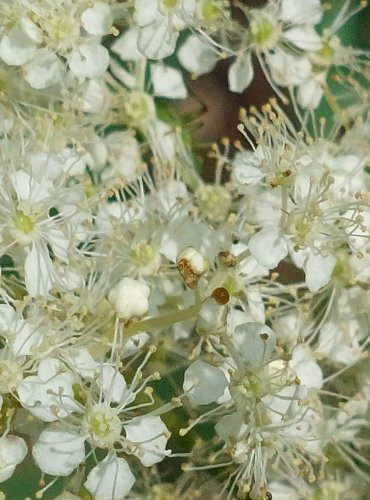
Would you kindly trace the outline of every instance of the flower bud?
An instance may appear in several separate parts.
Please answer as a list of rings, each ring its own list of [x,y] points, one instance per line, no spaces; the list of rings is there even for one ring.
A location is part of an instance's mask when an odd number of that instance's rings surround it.
[[[133,317],[144,315],[147,311],[149,306],[148,299],[150,292],[149,286],[146,283],[126,277],[120,280],[112,289],[109,293],[108,299],[112,304],[120,317],[127,320]]]
[[[179,272],[185,283],[189,288],[193,289],[196,287],[200,277],[207,269],[207,262],[203,255],[192,247],[185,247],[178,255],[176,261]]]

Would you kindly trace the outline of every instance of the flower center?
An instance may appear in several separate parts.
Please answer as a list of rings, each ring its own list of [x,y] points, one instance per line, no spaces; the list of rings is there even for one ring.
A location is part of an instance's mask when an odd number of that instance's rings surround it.
[[[154,117],[155,113],[154,103],[151,97],[143,92],[139,91],[133,91],[128,93],[124,96],[123,109],[123,118],[126,123],[134,127],[137,127],[147,122]]]
[[[202,214],[211,222],[221,222],[228,216],[231,204],[231,197],[229,192],[221,185],[202,185],[197,188],[195,195],[198,207]]]
[[[111,448],[117,440],[119,440],[122,428],[122,425],[117,413],[116,409],[110,407],[104,404],[97,404],[88,411],[83,426],[83,431],[90,434],[92,440],[98,447],[105,448]]]
[[[257,50],[261,51],[265,51],[274,47],[278,41],[281,31],[279,23],[274,23],[268,18],[257,11],[252,11],[252,17],[250,23],[250,30],[252,38]]]
[[[0,393],[7,393],[13,390],[22,382],[23,378],[23,373],[22,369],[16,361],[12,360],[4,360],[0,362]]]
[[[174,9],[177,5],[177,0],[162,0],[162,4],[163,6],[166,10],[170,10]]]
[[[23,211],[19,210],[16,211],[16,216],[14,222],[17,229],[25,234],[29,234],[33,231],[34,227],[34,223],[31,218],[30,216],[26,215]]]
[[[222,12],[222,6],[221,6],[219,1],[217,0],[206,0],[203,4],[201,8],[201,13],[203,17],[206,21],[213,21],[217,19],[221,16]]]

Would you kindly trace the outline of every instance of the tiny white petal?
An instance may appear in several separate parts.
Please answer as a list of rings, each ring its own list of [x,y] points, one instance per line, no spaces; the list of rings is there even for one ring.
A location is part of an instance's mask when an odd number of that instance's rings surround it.
[[[228,74],[229,89],[233,92],[241,93],[249,86],[253,79],[254,75],[254,70],[252,62],[250,52],[244,57],[237,58],[233,64],[229,67]]]
[[[163,18],[141,29],[140,32],[138,42],[138,48],[147,58],[156,60],[165,58],[169,56],[174,52],[179,33],[174,31],[169,30],[167,20]]]
[[[322,15],[322,8],[320,0],[306,0],[303,2],[299,2],[296,0],[281,0],[281,8],[280,17],[282,20],[291,22],[293,24],[303,24],[308,23],[314,25],[320,22]]]
[[[275,268],[283,258],[285,258],[288,253],[288,242],[283,232],[278,227],[272,226],[264,228],[254,235],[251,238],[249,242],[249,250],[259,263],[268,268],[271,269]]]
[[[124,32],[112,45],[111,49],[114,53],[118,54],[121,59],[125,61],[139,61],[144,58],[143,54],[139,51],[138,46],[139,27],[134,27]]]
[[[24,68],[26,80],[32,88],[38,89],[42,89],[59,83],[61,79],[62,69],[61,63],[56,55],[46,50],[40,51],[37,52],[36,57],[27,63]]]
[[[306,282],[307,286],[311,292],[316,292],[325,285],[329,283],[332,273],[336,263],[336,258],[331,255],[324,257],[323,258],[320,254],[316,255],[311,252],[307,258],[303,267],[306,275]]]
[[[71,474],[76,467],[84,461],[85,457],[85,450],[84,445],[85,437],[79,435],[73,432],[63,431],[61,426],[50,427],[42,431],[37,441],[33,447],[32,452],[34,458],[37,464],[44,473],[56,476],[67,476]]]
[[[84,485],[87,490],[93,495],[94,500],[123,500],[130,491],[135,481],[135,477],[131,471],[127,462],[122,458],[117,458],[114,453],[110,453],[96,466],[90,472]]]
[[[52,274],[53,264],[49,255],[46,245],[34,243],[27,254],[25,261],[25,283],[30,296],[34,297],[41,296],[47,296],[52,286]]]
[[[255,322],[246,322],[248,323],[239,324],[235,329],[233,335],[234,341],[244,361],[245,361],[254,366],[258,366],[269,360],[276,345],[276,335],[272,329],[263,323]]]
[[[314,358],[314,355],[309,346],[305,344],[299,344],[293,349],[292,358],[289,364],[297,374],[302,384],[309,388],[313,388],[320,389],[323,384],[323,376],[322,371]]]
[[[168,429],[160,418],[156,416],[148,416],[140,419],[136,419],[124,425],[124,427],[126,434],[126,438],[137,446],[139,450],[137,455],[143,465],[149,467],[163,460],[166,455],[166,446],[168,439]]]
[[[80,348],[70,349],[66,350],[65,357],[66,355],[66,360],[70,366],[72,366],[74,370],[83,377],[92,379],[94,377],[96,370],[99,365],[94,359],[90,353],[87,348],[79,347]]]
[[[81,18],[81,24],[84,29],[89,33],[93,35],[98,35],[102,36],[108,33],[112,25],[113,21],[113,16],[109,5],[105,4],[101,2],[96,2],[92,7],[87,9],[82,13]]]
[[[319,105],[321,100],[324,93],[324,89],[326,84],[326,74],[320,74],[308,79],[308,80],[298,87],[297,98],[298,102],[302,107],[310,109],[315,109]]]
[[[11,435],[7,435],[0,438],[0,482],[4,482],[11,477],[17,465],[23,461],[27,454],[27,446],[25,441],[21,438],[16,436]]]
[[[94,44],[89,44],[81,45],[72,52],[69,62],[69,66],[73,74],[80,77],[94,78],[103,74],[109,66],[109,53],[106,48],[99,44]]]
[[[303,26],[290,28],[284,32],[284,38],[297,47],[303,50],[311,51],[313,52],[318,50],[322,47],[322,43],[321,39],[319,35],[312,26],[305,25]]]
[[[307,57],[289,54],[278,48],[277,48],[272,52],[266,55],[266,61],[271,71],[272,78],[276,84],[283,86],[288,86],[299,85],[305,82],[310,77],[312,68],[311,64]]]
[[[158,96],[176,99],[183,99],[187,97],[187,90],[183,80],[182,73],[174,68],[160,64],[151,64],[151,74],[154,90],[154,94]]]
[[[122,374],[118,370],[113,367],[109,365],[102,365],[97,371],[97,383],[103,392],[106,399],[110,402],[122,403],[128,395],[128,391],[126,382]],[[130,400],[131,400],[135,397],[131,395]]]
[[[14,27],[9,33],[3,36],[0,42],[0,56],[6,64],[18,66],[22,65],[33,58],[36,52],[36,46],[32,40],[25,34],[23,30],[18,27]]]
[[[191,402],[196,405],[204,405],[214,402],[223,395],[224,391],[228,384],[228,382],[223,372],[219,369],[207,363],[198,360],[191,364],[185,373],[183,387],[184,390]]]
[[[177,55],[180,63],[188,72],[200,75],[207,73],[213,70],[218,60],[218,56],[212,49],[209,44],[199,37],[195,35],[190,35],[178,51]]]

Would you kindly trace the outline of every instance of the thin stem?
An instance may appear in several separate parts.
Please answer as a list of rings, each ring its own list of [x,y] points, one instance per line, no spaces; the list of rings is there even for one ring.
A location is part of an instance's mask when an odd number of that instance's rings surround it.
[[[198,302],[193,305],[187,308],[169,313],[161,316],[158,316],[131,323],[127,325],[124,331],[125,337],[129,337],[134,335],[139,332],[146,331],[151,331],[160,328],[164,328],[172,325],[173,324],[193,318],[197,316],[200,309],[201,302]]]

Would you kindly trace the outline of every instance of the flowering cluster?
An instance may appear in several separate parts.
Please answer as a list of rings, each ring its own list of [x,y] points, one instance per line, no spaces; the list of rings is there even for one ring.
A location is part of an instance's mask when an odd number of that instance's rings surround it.
[[[0,0],[0,482],[12,500],[19,475],[37,474],[38,485],[23,493],[38,498],[108,500],[194,498],[277,500],[365,498],[369,478],[368,427],[370,384],[366,376],[368,365],[370,278],[370,153],[368,111],[369,53],[342,44],[339,29],[366,4],[347,0],[330,20],[330,6],[317,0],[270,0],[261,7],[224,0],[15,0]],[[208,152],[215,166],[215,181],[207,184],[200,175],[196,141],[172,104],[187,97],[185,70],[194,77],[210,72],[220,60],[228,60],[228,81],[231,92],[241,93],[250,85],[258,64],[275,93],[264,106],[240,110],[239,141],[220,140]],[[320,116],[322,102],[332,107],[328,120]]]

